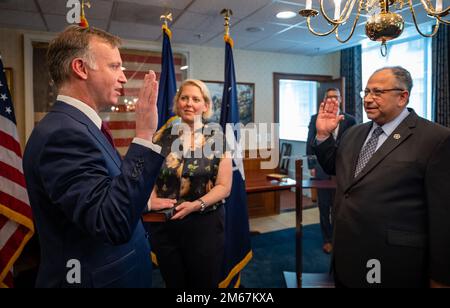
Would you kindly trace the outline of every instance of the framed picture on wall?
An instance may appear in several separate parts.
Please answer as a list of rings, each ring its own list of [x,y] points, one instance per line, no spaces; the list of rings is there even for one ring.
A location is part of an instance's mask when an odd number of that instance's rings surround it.
[[[240,122],[245,125],[251,122],[254,122],[254,107],[255,87],[255,83],[237,83],[237,94],[239,109],[240,118]],[[210,92],[212,101],[213,114],[210,120],[213,122],[219,122],[220,118],[224,83],[219,81],[204,81]]]

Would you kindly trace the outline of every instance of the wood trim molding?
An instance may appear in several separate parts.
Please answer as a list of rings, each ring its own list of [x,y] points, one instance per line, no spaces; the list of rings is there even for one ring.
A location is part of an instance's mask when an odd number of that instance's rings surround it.
[[[282,79],[300,80],[315,81],[319,82],[330,81],[334,78],[330,75],[320,75],[300,74],[280,73],[274,72],[273,75],[274,98],[274,123],[279,123],[279,80]]]

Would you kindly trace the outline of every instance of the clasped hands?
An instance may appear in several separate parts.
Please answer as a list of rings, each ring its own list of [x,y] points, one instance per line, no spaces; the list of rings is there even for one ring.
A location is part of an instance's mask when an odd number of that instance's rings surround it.
[[[175,211],[175,215],[170,220],[182,219],[191,213],[199,210],[200,206],[196,200],[192,202],[186,201],[176,205],[177,201],[176,199],[160,198],[156,197],[152,197],[150,201],[152,210],[160,210],[168,208],[172,208],[176,206]]]

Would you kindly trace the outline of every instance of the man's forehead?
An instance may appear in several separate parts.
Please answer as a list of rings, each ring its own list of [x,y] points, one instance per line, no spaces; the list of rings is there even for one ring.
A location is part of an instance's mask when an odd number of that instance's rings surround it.
[[[112,45],[107,41],[103,39],[95,37],[92,37],[89,42],[89,47],[94,50],[103,51],[108,51],[116,53],[119,53],[119,50],[117,46],[114,46]]]
[[[122,62],[121,59],[121,55],[119,49],[116,47],[111,45],[107,42],[99,40],[93,41],[95,40],[93,40],[90,45],[90,50],[95,56],[103,58],[108,62],[114,61],[115,62]]]
[[[368,83],[389,83],[396,80],[394,76],[390,70],[386,69],[386,70],[379,71],[371,75],[371,76],[368,81]]]
[[[340,96],[340,93],[338,91],[334,90],[330,90],[328,91],[327,91],[326,95],[327,97],[334,96]]]
[[[389,88],[396,87],[396,82],[395,78],[391,75],[384,75],[384,77],[381,75],[376,75],[378,76],[373,75],[368,81],[366,87],[371,89],[378,88]]]

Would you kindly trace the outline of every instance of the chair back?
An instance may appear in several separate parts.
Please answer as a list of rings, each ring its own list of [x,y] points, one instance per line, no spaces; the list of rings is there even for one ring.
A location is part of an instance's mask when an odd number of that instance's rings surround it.
[[[292,149],[292,144],[288,143],[282,143],[281,146],[280,153],[279,168],[279,172],[283,174],[288,174],[289,168],[290,157]]]

